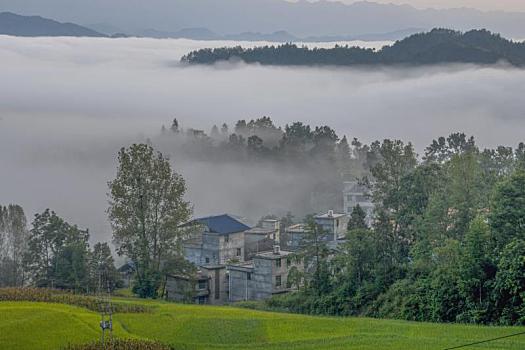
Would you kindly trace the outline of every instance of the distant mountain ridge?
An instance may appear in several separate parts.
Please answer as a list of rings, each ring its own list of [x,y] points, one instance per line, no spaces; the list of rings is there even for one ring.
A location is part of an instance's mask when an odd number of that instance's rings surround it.
[[[436,27],[447,28],[454,28],[462,31],[485,28],[511,38],[525,38],[525,13],[515,13],[499,11],[485,12],[466,8],[437,10],[433,9],[422,10],[406,5],[382,4],[371,2],[361,2],[346,4],[330,1],[304,1],[291,2],[280,0],[151,0],[144,1],[115,0],[0,0],[0,9],[23,14],[34,14],[59,20],[87,25],[96,23],[99,31],[103,29],[110,31],[103,34],[111,35],[115,30],[132,35],[143,36],[146,30],[151,29],[161,32],[173,33],[188,28],[205,28],[221,36],[237,33],[273,33],[277,31],[285,31],[298,38],[344,36],[356,37],[368,33],[389,33],[410,28],[420,28],[426,31]]]
[[[401,39],[409,35],[422,31],[421,29],[413,28],[398,31],[390,33],[385,33],[365,34],[357,36],[319,36],[301,37],[295,36],[285,31],[278,31],[270,33],[246,32],[235,34],[220,35],[206,28],[185,28],[175,32],[166,32],[153,29],[149,29],[142,31],[141,37],[158,38],[173,38],[178,39],[182,38],[196,40],[218,40],[241,41],[257,41],[278,42],[282,43],[289,42],[331,42],[361,40],[394,40]],[[18,36],[71,36],[102,37],[127,37],[128,35],[121,32],[116,27],[99,25],[103,28],[111,29],[111,35],[101,33],[92,29],[72,23],[61,23],[54,20],[38,16],[25,16],[16,14],[9,12],[2,12],[0,15],[0,34]]]
[[[502,61],[518,67],[525,67],[525,42],[515,42],[501,37],[486,30],[473,30],[464,33],[447,29],[435,29],[426,33],[415,34],[377,51],[358,47],[338,46],[330,49],[299,47],[293,44],[258,47],[245,49],[239,46],[230,48],[204,49],[193,51],[183,57],[180,62],[191,64],[212,64],[222,61],[242,61],[246,63],[256,63],[264,65],[287,65],[310,66],[325,65],[342,66],[365,65],[420,65],[458,63],[473,64],[495,64]]]
[[[2,12],[0,15],[0,34],[18,36],[65,36],[88,37],[105,37],[105,35],[88,28],[72,23],[62,23],[49,19],[38,16],[23,16],[8,12]]]
[[[143,31],[141,36],[155,38],[172,38],[177,39],[181,38],[197,40],[219,40],[242,41],[256,41],[279,42],[283,43],[288,42],[333,42],[361,40],[366,41],[377,41],[386,40],[390,41],[402,39],[410,35],[424,31],[422,28],[410,28],[388,33],[375,33],[352,36],[337,35],[329,36],[318,36],[300,37],[293,35],[288,32],[283,30],[270,33],[248,32],[244,32],[236,34],[232,34],[220,35],[206,28],[186,28],[179,31],[173,32],[165,32],[152,29]]]

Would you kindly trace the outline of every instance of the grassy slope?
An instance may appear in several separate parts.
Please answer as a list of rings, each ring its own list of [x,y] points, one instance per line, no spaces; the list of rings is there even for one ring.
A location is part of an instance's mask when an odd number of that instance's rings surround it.
[[[147,302],[156,307],[154,314],[125,314],[115,315],[115,332],[118,336],[156,339],[183,349],[351,349],[441,349],[463,343],[519,332],[524,328],[504,328],[433,324],[359,318],[337,318],[315,317],[255,311],[225,307],[208,307],[172,304],[159,302]],[[69,342],[79,343],[99,338],[98,322],[100,317],[95,313],[80,308],[56,304],[17,302],[0,302],[0,349],[57,349]],[[467,349],[525,349],[525,335]]]

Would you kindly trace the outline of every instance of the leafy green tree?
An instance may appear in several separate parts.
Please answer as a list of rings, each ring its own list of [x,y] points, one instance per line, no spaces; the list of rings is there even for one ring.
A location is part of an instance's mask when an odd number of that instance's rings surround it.
[[[466,314],[461,316],[463,320],[476,323],[487,322],[489,317],[488,313],[490,293],[489,281],[493,279],[496,272],[496,267],[490,257],[492,240],[489,227],[484,216],[478,216],[472,222],[463,242],[462,255],[460,262],[460,268],[461,278],[459,283],[460,285],[461,294],[466,302],[468,310]]]
[[[171,171],[170,161],[160,153],[154,151],[151,146],[143,144],[135,144],[127,149],[121,148],[118,157],[119,161],[116,178],[109,183],[109,205],[108,213],[113,229],[113,238],[119,254],[129,257],[134,263],[136,270],[136,283],[133,290],[141,297],[155,297],[159,295],[163,277],[162,264],[172,256],[181,254],[181,241],[184,236],[184,232],[179,226],[188,220],[192,211],[189,203],[184,200],[186,189],[185,180],[179,175]]]
[[[326,243],[325,234],[320,226],[316,224],[313,218],[309,217],[307,220],[306,235],[302,243],[301,258],[303,260],[306,267],[305,276],[305,280],[308,291],[319,296],[329,292],[331,287],[330,280],[330,270],[328,261],[329,251]]]
[[[431,144],[425,149],[425,153],[424,160],[427,162],[431,162],[444,163],[451,160],[452,156],[456,155],[460,155],[466,152],[475,151],[476,149],[475,141],[473,137],[468,138],[464,133],[453,133],[446,138],[440,136],[437,140],[433,140]]]
[[[449,184],[450,188],[449,193],[451,204],[450,208],[450,213],[453,218],[453,231],[456,237],[462,237],[468,230],[470,223],[476,215],[478,210],[484,208],[488,207],[488,203],[483,203],[481,170],[479,165],[477,153],[468,151],[462,154],[457,154],[452,157],[449,167]]]
[[[498,313],[500,323],[509,324],[525,324],[525,241],[520,238],[514,238],[503,249],[498,265],[498,270],[495,281],[495,289],[496,309]]]
[[[87,281],[86,266],[89,234],[87,230],[81,230],[76,226],[70,225],[47,208],[42,214],[36,214],[28,237],[28,249],[24,257],[25,265],[33,284],[39,287],[64,288],[69,289],[82,290]]]
[[[495,238],[497,248],[501,249],[511,241],[516,238],[525,239],[525,170],[517,170],[511,177],[499,183],[496,188],[489,217],[489,222]]]
[[[383,271],[387,271],[393,268],[400,269],[402,265],[406,263],[411,242],[411,237],[407,236],[408,232],[402,229],[401,210],[403,206],[402,188],[403,178],[413,172],[417,164],[417,159],[412,144],[405,144],[399,140],[384,140],[382,144],[374,143],[371,148],[373,152],[377,154],[379,161],[371,170],[374,182],[372,196],[375,206],[376,215],[375,228],[376,233],[382,237],[379,242],[383,250],[382,254],[386,265]]]
[[[80,231],[72,230],[67,234],[63,246],[53,260],[54,271],[53,272],[54,277],[53,280],[54,284],[53,287],[63,289],[79,291],[85,291],[89,285],[89,271],[88,267],[89,259],[88,240],[87,231],[85,236]]]
[[[460,268],[461,251],[460,242],[454,239],[448,239],[442,247],[439,247],[434,250],[435,262],[430,278],[430,294],[429,292],[430,311],[429,320],[436,322],[456,322],[458,315],[464,312],[465,306],[465,302],[461,295],[459,287],[460,275]]]

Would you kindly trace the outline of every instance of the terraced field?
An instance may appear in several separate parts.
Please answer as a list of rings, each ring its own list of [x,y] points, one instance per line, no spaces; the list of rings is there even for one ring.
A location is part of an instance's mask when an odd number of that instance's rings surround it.
[[[400,349],[418,349],[439,350],[457,345],[519,332],[525,329],[517,327],[490,327],[434,324],[360,318],[340,318],[318,317],[256,311],[237,308],[171,304],[163,302],[142,301],[154,309],[152,313],[128,313],[115,315],[115,335],[119,337],[154,339],[173,346],[177,349],[323,349],[357,349],[361,350]],[[33,302],[0,302],[0,349],[32,350],[59,349],[69,343],[83,343],[95,340],[100,336],[98,325],[100,315],[86,309],[68,305]],[[525,336],[519,336],[482,345],[474,346],[465,349],[525,350]]]

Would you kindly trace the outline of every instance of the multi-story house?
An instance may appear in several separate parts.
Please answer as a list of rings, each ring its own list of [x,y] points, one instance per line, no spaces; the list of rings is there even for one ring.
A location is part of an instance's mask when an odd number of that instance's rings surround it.
[[[369,191],[367,187],[358,183],[357,181],[351,181],[349,182],[344,182],[343,197],[343,203],[344,211],[346,215],[350,216],[354,208],[358,205],[365,211],[366,215],[366,221],[368,226],[371,226],[373,218],[374,205],[370,197]]]
[[[240,264],[228,265],[229,277],[229,301],[233,302],[251,300],[259,300],[268,298],[276,294],[285,293],[292,290],[296,287],[289,277],[292,270],[303,271],[302,262],[293,256],[291,252],[285,251],[281,251],[278,246],[275,246],[273,251],[266,252],[255,255],[251,261]]]
[[[223,265],[230,261],[243,261],[245,245],[244,232],[251,228],[237,218],[227,214],[222,215],[205,217],[195,219],[184,225],[188,230],[192,231],[192,238],[184,242],[183,246],[186,259],[198,266],[213,265]]]

